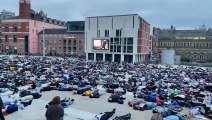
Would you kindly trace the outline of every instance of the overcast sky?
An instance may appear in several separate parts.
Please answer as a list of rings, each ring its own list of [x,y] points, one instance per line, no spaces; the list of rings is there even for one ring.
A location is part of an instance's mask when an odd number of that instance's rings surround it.
[[[212,27],[212,0],[31,0],[32,4],[32,9],[38,12],[42,9],[46,13],[48,14],[48,17],[62,20],[69,21],[83,20],[87,17],[96,16],[115,15],[126,14],[139,14],[151,24],[151,27],[155,26],[162,28],[168,28],[173,25],[178,29],[186,29],[191,28],[193,29],[198,26],[204,24],[208,27]],[[0,10],[6,10],[14,12],[18,15],[18,0],[0,0]]]

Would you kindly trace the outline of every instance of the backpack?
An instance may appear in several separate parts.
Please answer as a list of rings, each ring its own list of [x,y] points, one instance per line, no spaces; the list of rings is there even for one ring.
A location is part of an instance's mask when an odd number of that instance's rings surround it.
[[[157,113],[153,115],[150,120],[163,120],[163,118],[161,114]]]

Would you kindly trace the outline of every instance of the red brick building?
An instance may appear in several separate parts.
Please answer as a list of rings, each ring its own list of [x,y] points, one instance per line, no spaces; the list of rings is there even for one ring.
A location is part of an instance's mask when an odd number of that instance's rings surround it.
[[[38,44],[38,33],[44,29],[48,29],[55,28],[59,29],[65,28],[66,24],[66,23],[61,21],[49,18],[41,11],[38,13],[34,12],[36,11],[31,10],[31,4],[30,0],[20,0],[19,3],[19,16],[10,19],[2,20],[1,23],[2,37],[1,42],[1,52],[5,54],[19,54],[17,53],[24,54],[37,54],[39,53]]]
[[[46,47],[45,51],[46,55],[55,56],[72,56],[81,57],[85,56],[84,47],[84,21],[72,21],[67,23],[67,29],[45,29],[44,31],[45,47]],[[39,54],[43,54],[43,32],[42,30],[39,34]]]

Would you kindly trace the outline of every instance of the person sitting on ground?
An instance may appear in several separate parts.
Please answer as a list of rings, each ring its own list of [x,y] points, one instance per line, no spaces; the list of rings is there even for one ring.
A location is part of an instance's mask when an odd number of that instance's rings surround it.
[[[62,108],[66,108],[70,105],[74,103],[74,99],[72,99],[65,97],[64,99],[60,101],[60,105]],[[49,108],[49,106],[53,105],[53,101],[49,102],[46,106],[46,108]]]
[[[48,107],[48,108],[45,115],[47,119],[48,120],[63,120],[64,112],[63,108],[59,105],[60,103],[60,98],[61,97],[57,96],[53,98],[52,101],[52,105]]]
[[[98,115],[97,115],[92,119],[95,120],[109,120],[109,118],[113,116],[115,113],[116,109],[113,109],[111,112],[107,112],[101,113]]]

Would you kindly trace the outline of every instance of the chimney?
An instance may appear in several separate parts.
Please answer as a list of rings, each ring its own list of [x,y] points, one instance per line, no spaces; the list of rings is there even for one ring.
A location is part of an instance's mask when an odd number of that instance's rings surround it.
[[[19,17],[22,18],[30,18],[31,14],[31,1],[29,0],[19,0]]]

